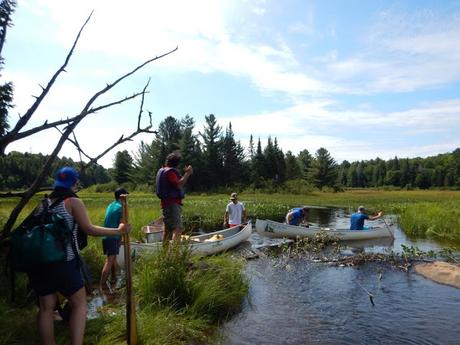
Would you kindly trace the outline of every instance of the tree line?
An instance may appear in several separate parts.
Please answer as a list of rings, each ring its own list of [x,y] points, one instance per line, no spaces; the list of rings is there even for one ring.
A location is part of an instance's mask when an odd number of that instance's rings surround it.
[[[168,153],[179,149],[183,156],[183,164],[192,164],[195,172],[188,185],[189,191],[215,191],[226,188],[281,189],[288,181],[294,181],[299,187],[306,186],[339,190],[344,187],[356,187],[360,188],[390,186],[402,188],[458,188],[460,184],[460,148],[452,152],[425,158],[394,158],[386,161],[379,158],[363,161],[337,163],[325,148],[320,148],[313,155],[306,148],[295,155],[290,151],[283,152],[276,137],[269,137],[263,145],[259,137],[256,141],[251,134],[247,148],[236,138],[230,122],[224,130],[218,123],[214,114],[205,116],[205,124],[201,131],[195,131],[195,120],[188,115],[180,119],[170,116],[166,117],[159,125],[157,133],[151,142],[141,142],[135,152],[121,151],[116,153],[112,168],[107,169],[95,163],[81,175],[81,183],[84,187],[112,182],[121,185],[129,184],[132,189],[153,190],[156,172],[163,164]],[[31,184],[47,157],[41,154],[12,152],[0,157],[0,190],[16,190],[26,188]],[[78,168],[79,163],[65,157],[54,162],[54,172],[59,166],[68,165]],[[52,184],[53,175],[43,184],[43,188]]]

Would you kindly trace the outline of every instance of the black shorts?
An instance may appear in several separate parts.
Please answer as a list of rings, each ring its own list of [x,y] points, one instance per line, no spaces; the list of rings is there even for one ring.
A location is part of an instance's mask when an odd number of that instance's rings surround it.
[[[102,241],[103,249],[103,253],[108,256],[117,255],[119,254],[120,240],[119,238],[104,238]]]
[[[76,257],[70,261],[66,261],[42,265],[36,268],[32,271],[28,273],[31,285],[38,296],[45,296],[58,292],[68,298],[84,286],[84,282],[80,267],[79,261]]]

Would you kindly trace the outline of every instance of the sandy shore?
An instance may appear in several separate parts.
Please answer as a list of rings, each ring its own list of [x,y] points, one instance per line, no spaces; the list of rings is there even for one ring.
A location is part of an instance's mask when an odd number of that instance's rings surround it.
[[[449,285],[460,289],[460,266],[455,264],[440,261],[436,261],[432,263],[422,263],[415,266],[415,271],[420,274],[427,278],[439,283]]]

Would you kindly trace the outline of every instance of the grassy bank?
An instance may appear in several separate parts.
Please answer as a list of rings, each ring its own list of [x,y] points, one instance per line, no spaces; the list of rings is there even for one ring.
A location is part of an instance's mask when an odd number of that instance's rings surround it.
[[[243,263],[225,255],[203,259],[191,258],[187,252],[170,252],[172,256],[157,254],[144,258],[136,264],[135,289],[140,307],[138,314],[139,331],[141,336],[141,344],[172,344],[209,343],[215,328],[221,321],[237,312],[247,292],[248,286],[242,273]],[[341,193],[312,192],[304,195],[240,193],[240,200],[244,202],[250,217],[280,219],[290,207],[301,205],[314,205],[340,207],[353,212],[361,203],[371,211],[382,209],[387,213],[394,213],[400,215],[400,223],[405,232],[417,236],[460,241],[460,192],[450,191],[401,191],[352,190]],[[36,344],[35,314],[36,308],[32,300],[23,308],[10,304],[7,299],[8,292],[7,279],[2,279],[0,285],[0,327],[6,331],[0,334],[0,344]],[[225,207],[228,202],[228,195],[216,194],[212,195],[188,195],[185,200],[183,212],[185,225],[188,231],[198,228],[214,231],[221,227]],[[124,344],[124,310],[119,306],[107,306],[101,318],[88,321],[86,344]],[[132,236],[138,240],[142,239],[141,227],[160,215],[159,200],[151,194],[133,193],[129,196],[130,219],[133,227]],[[83,193],[79,193],[87,206],[90,217],[95,224],[102,224],[106,205],[113,199],[111,193]],[[101,239],[90,238],[89,246],[82,253],[89,264],[95,280],[98,280],[103,261]],[[15,200],[0,200],[0,227],[4,223],[15,204]],[[66,344],[67,328],[57,325],[58,344]],[[23,276],[19,281],[18,300],[24,300],[26,280]],[[38,203],[38,196],[23,213],[22,218]]]
[[[134,285],[135,297],[138,303],[137,317],[139,344],[161,344],[168,345],[205,344],[212,343],[217,335],[216,329],[219,324],[239,311],[248,292],[248,283],[243,273],[243,260],[224,255],[206,258],[193,257],[186,246],[172,246],[169,250],[157,252],[143,257],[135,263]],[[0,326],[4,331],[0,333],[0,345],[23,344],[40,344],[35,320],[37,309],[34,298],[26,299],[25,275],[19,273],[17,291],[19,304],[12,303],[6,296],[10,292],[5,280],[0,283],[0,293],[5,297],[0,298]],[[88,321],[84,344],[112,345],[117,344],[126,344],[126,328],[125,309],[121,303],[103,306],[99,318]],[[62,322],[56,322],[56,344],[68,344],[68,326]],[[126,300],[121,296],[120,301]]]

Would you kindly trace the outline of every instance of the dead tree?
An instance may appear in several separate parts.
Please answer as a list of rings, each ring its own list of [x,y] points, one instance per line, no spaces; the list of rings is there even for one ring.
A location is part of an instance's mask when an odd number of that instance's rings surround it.
[[[77,44],[82,32],[92,15],[92,12],[80,29],[77,36],[70,49],[63,64],[54,74],[49,81],[46,87],[42,87],[42,91],[40,95],[36,97],[34,102],[24,115],[20,117],[15,126],[8,132],[4,135],[0,137],[0,154],[4,153],[7,146],[14,141],[20,140],[44,130],[54,128],[60,131],[61,137],[31,186],[26,191],[18,193],[8,193],[0,194],[0,197],[20,197],[20,200],[11,213],[3,229],[0,239],[8,237],[20,213],[28,202],[40,189],[50,172],[52,165],[65,142],[68,141],[75,145],[79,153],[89,159],[88,163],[83,163],[82,168],[85,169],[89,164],[94,164],[111,150],[117,146],[127,141],[131,140],[137,135],[141,133],[157,133],[152,128],[152,120],[151,113],[148,111],[149,125],[141,127],[141,119],[144,114],[144,100],[147,93],[148,81],[142,90],[131,95],[110,103],[104,104],[100,106],[93,107],[94,102],[102,95],[108,92],[123,80],[129,77],[150,63],[172,53],[178,49],[177,47],[163,54],[147,60],[130,71],[110,83],[90,97],[83,107],[79,114],[53,122],[46,121],[41,125],[28,130],[21,131],[32,117],[54,84],[59,75],[67,70],[65,70]],[[141,98],[137,122],[137,129],[127,136],[122,135],[119,139],[95,157],[91,157],[85,153],[79,144],[74,132],[75,128],[89,115],[139,97]]]

